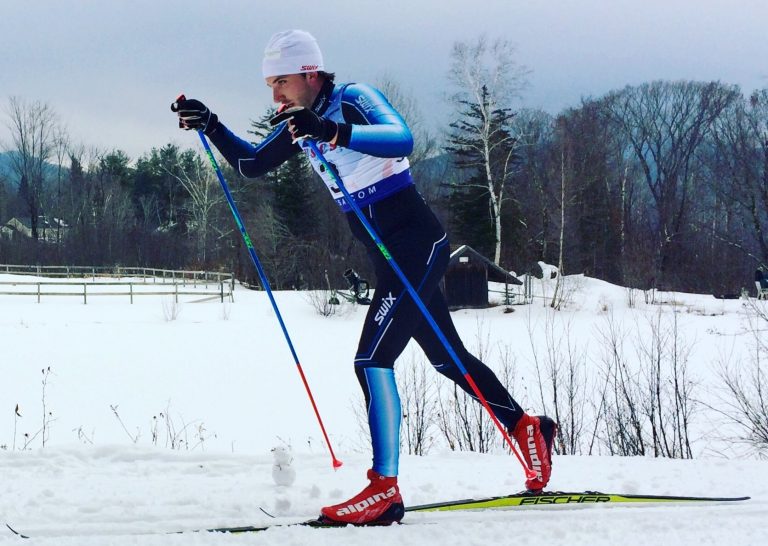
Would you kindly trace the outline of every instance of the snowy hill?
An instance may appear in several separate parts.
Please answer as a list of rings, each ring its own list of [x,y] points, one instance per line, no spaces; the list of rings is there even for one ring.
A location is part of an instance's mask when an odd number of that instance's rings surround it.
[[[330,529],[282,528],[251,536],[133,534],[137,532],[168,531],[225,525],[261,524],[316,515],[321,506],[344,499],[362,488],[371,457],[360,425],[360,392],[350,365],[366,308],[345,305],[333,317],[318,316],[307,293],[284,292],[276,295],[342,468],[334,472],[295,367],[264,293],[237,289],[234,303],[174,303],[165,297],[124,298],[91,297],[87,306],[78,298],[51,296],[38,305],[31,296],[0,296],[0,328],[3,350],[0,389],[0,517],[24,531],[41,536],[28,543],[57,545],[252,544],[509,544],[533,540],[551,544],[724,544],[763,544],[768,516],[768,464],[744,443],[732,441],[743,433],[710,407],[723,407],[717,366],[749,361],[753,329],[747,300],[721,300],[693,294],[642,294],[582,276],[568,277],[562,311],[549,308],[555,281],[534,281],[535,297],[531,305],[456,312],[454,318],[466,344],[500,372],[507,369],[514,396],[528,409],[552,411],[551,392],[536,377],[547,372],[547,354],[569,355],[585,378],[581,419],[589,429],[594,421],[599,397],[608,325],[623,329],[627,359],[638,358],[657,333],[677,331],[676,340],[684,348],[696,404],[690,431],[694,460],[608,456],[607,444],[598,438],[590,455],[584,435],[576,455],[555,455],[551,488],[653,494],[752,496],[752,500],[738,505],[614,507],[449,514],[408,514],[405,522],[419,524],[377,529]],[[522,489],[523,475],[518,463],[498,445],[487,454],[450,451],[434,429],[434,442],[425,457],[403,455],[400,485],[407,504],[508,493]],[[291,444],[297,480],[290,486],[276,486],[272,476],[272,447]],[[432,379],[438,377],[411,347],[397,365],[400,376],[423,367]],[[20,540],[0,529],[0,544]],[[21,278],[0,274],[0,283]]]

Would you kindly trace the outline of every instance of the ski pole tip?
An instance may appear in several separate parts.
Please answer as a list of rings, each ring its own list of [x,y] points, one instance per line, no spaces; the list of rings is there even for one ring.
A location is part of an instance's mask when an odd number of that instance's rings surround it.
[[[335,458],[333,460],[333,466],[334,470],[336,470],[342,466],[343,464],[341,461]]]
[[[534,479],[538,477],[538,476],[537,472],[532,469],[528,468],[525,469],[526,478],[529,479]]]

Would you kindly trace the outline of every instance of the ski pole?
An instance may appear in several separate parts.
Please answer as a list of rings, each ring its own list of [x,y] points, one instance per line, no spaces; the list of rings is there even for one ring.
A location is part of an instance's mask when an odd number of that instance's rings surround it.
[[[405,287],[415,303],[446,349],[459,370],[489,415],[523,468],[527,478],[532,479],[537,477],[537,473],[526,464],[504,427],[498,419],[477,385],[461,361],[448,340],[439,327],[416,290],[409,281],[355,201],[346,188],[341,178],[328,162],[314,141],[305,139],[309,146],[326,170],[331,174],[349,206],[354,212],[386,260]]]
[[[332,464],[334,469],[341,467],[343,463],[336,458],[323,422],[293,344],[279,309],[273,295],[270,284],[263,269],[230,191],[228,185],[214,156],[207,140],[202,130],[197,130],[198,134],[205,150],[207,156],[216,174],[226,198],[235,221],[245,243],[252,261],[256,269],[261,282],[267,294],[283,333],[312,406],[332,458]],[[177,101],[185,99],[184,95],[180,95]]]

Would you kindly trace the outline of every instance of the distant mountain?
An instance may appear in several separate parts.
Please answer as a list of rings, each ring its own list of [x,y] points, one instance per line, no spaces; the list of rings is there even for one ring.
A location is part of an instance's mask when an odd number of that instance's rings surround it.
[[[433,197],[442,196],[447,192],[446,188],[440,185],[446,183],[452,168],[450,155],[444,153],[423,159],[413,166],[413,175],[419,189],[423,194],[427,194]]]
[[[5,181],[6,184],[10,186],[15,186],[17,182],[15,174],[13,170],[13,165],[11,156],[13,152],[0,152],[0,182]],[[46,178],[54,176],[57,171],[57,167],[49,163],[45,164],[45,170]]]
[[[11,167],[11,162],[10,153],[6,152],[0,152],[0,175],[5,175],[10,173]]]
[[[11,175],[12,169],[10,153],[4,152],[0,152],[0,184],[4,184],[9,187],[13,187],[12,177]]]

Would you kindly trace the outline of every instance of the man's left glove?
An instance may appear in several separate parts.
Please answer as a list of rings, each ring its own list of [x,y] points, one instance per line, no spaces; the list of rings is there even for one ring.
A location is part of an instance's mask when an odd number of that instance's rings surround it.
[[[319,116],[309,109],[299,106],[290,108],[278,113],[270,120],[270,124],[274,126],[284,121],[288,121],[288,127],[294,142],[302,138],[307,138],[324,142],[331,142],[337,134],[338,126],[335,122]]]
[[[171,110],[178,113],[179,121],[179,127],[186,130],[201,130],[207,135],[213,132],[216,128],[218,124],[218,119],[217,115],[213,113],[199,100],[180,97],[178,100],[171,105]]]

